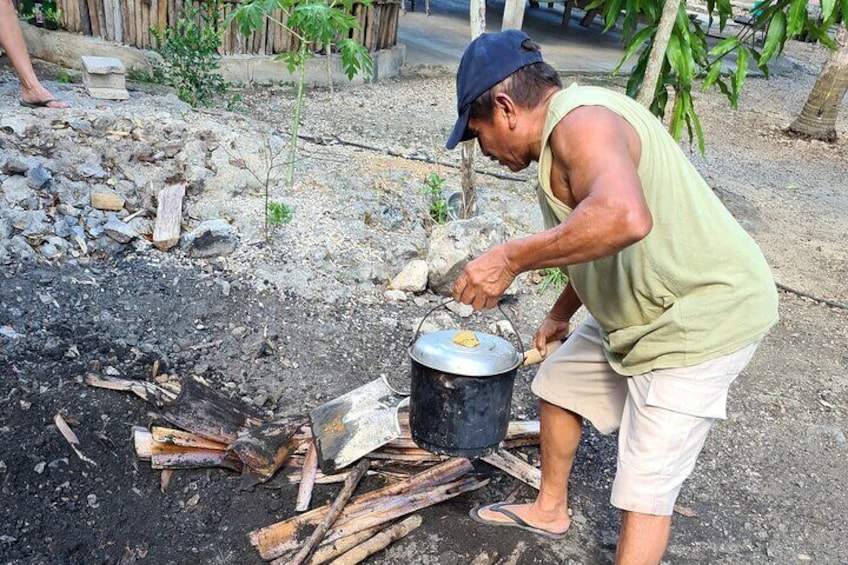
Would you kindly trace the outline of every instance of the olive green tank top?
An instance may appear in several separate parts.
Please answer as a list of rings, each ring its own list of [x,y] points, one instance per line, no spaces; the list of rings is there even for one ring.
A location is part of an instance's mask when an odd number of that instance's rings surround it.
[[[606,355],[613,369],[623,375],[635,375],[655,369],[691,366],[735,351],[760,338],[777,320],[777,293],[771,272],[759,247],[722,204],[657,118],[629,97],[603,88],[574,85],[557,93],[551,100],[544,129],[538,171],[540,204],[548,229],[567,219],[572,210],[553,196],[550,184],[552,156],[548,138],[555,125],[572,110],[580,106],[604,106],[624,118],[635,130],[642,144],[638,173],[653,220],[653,230],[642,240],[609,257],[565,267],[571,283],[587,310],[600,324]]]

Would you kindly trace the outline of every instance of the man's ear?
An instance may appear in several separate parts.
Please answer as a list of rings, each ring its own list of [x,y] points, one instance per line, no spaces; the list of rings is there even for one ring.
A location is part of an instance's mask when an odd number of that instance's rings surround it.
[[[516,112],[517,106],[512,98],[507,94],[503,92],[499,92],[495,95],[494,104],[494,108],[495,112],[500,112],[506,119],[511,129],[514,128],[517,118]]]

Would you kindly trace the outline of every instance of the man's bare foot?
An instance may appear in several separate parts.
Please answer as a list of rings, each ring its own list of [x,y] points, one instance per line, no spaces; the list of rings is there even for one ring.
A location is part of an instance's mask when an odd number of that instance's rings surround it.
[[[517,527],[551,537],[560,538],[566,533],[570,526],[570,518],[566,511],[558,512],[559,511],[550,512],[542,511],[535,502],[523,504],[495,504],[474,509],[471,515],[475,520],[485,524]]]
[[[54,98],[51,93],[42,87],[29,90],[22,90],[21,101],[22,105],[33,108],[37,108],[41,107],[53,109],[58,109],[69,108],[71,104]]]

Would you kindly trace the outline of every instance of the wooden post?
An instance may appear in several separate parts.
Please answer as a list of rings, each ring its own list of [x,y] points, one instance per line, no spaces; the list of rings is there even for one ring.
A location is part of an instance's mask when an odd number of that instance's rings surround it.
[[[525,6],[525,0],[506,0],[504,10],[502,25],[502,30],[515,29],[522,29]]]
[[[461,217],[467,219],[471,218],[476,207],[476,193],[475,188],[476,182],[474,168],[475,141],[471,140],[461,144],[461,183],[463,198],[463,206]],[[486,7],[485,0],[471,0],[470,9],[471,39],[475,39],[485,31],[486,25]]]

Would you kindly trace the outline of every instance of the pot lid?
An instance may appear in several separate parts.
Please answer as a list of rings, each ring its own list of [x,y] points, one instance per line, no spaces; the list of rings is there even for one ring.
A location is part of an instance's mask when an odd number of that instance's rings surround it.
[[[523,357],[510,342],[500,337],[484,333],[453,330],[442,330],[420,336],[410,349],[409,354],[412,359],[431,369],[464,376],[491,376],[501,374],[517,368],[523,362]]]

